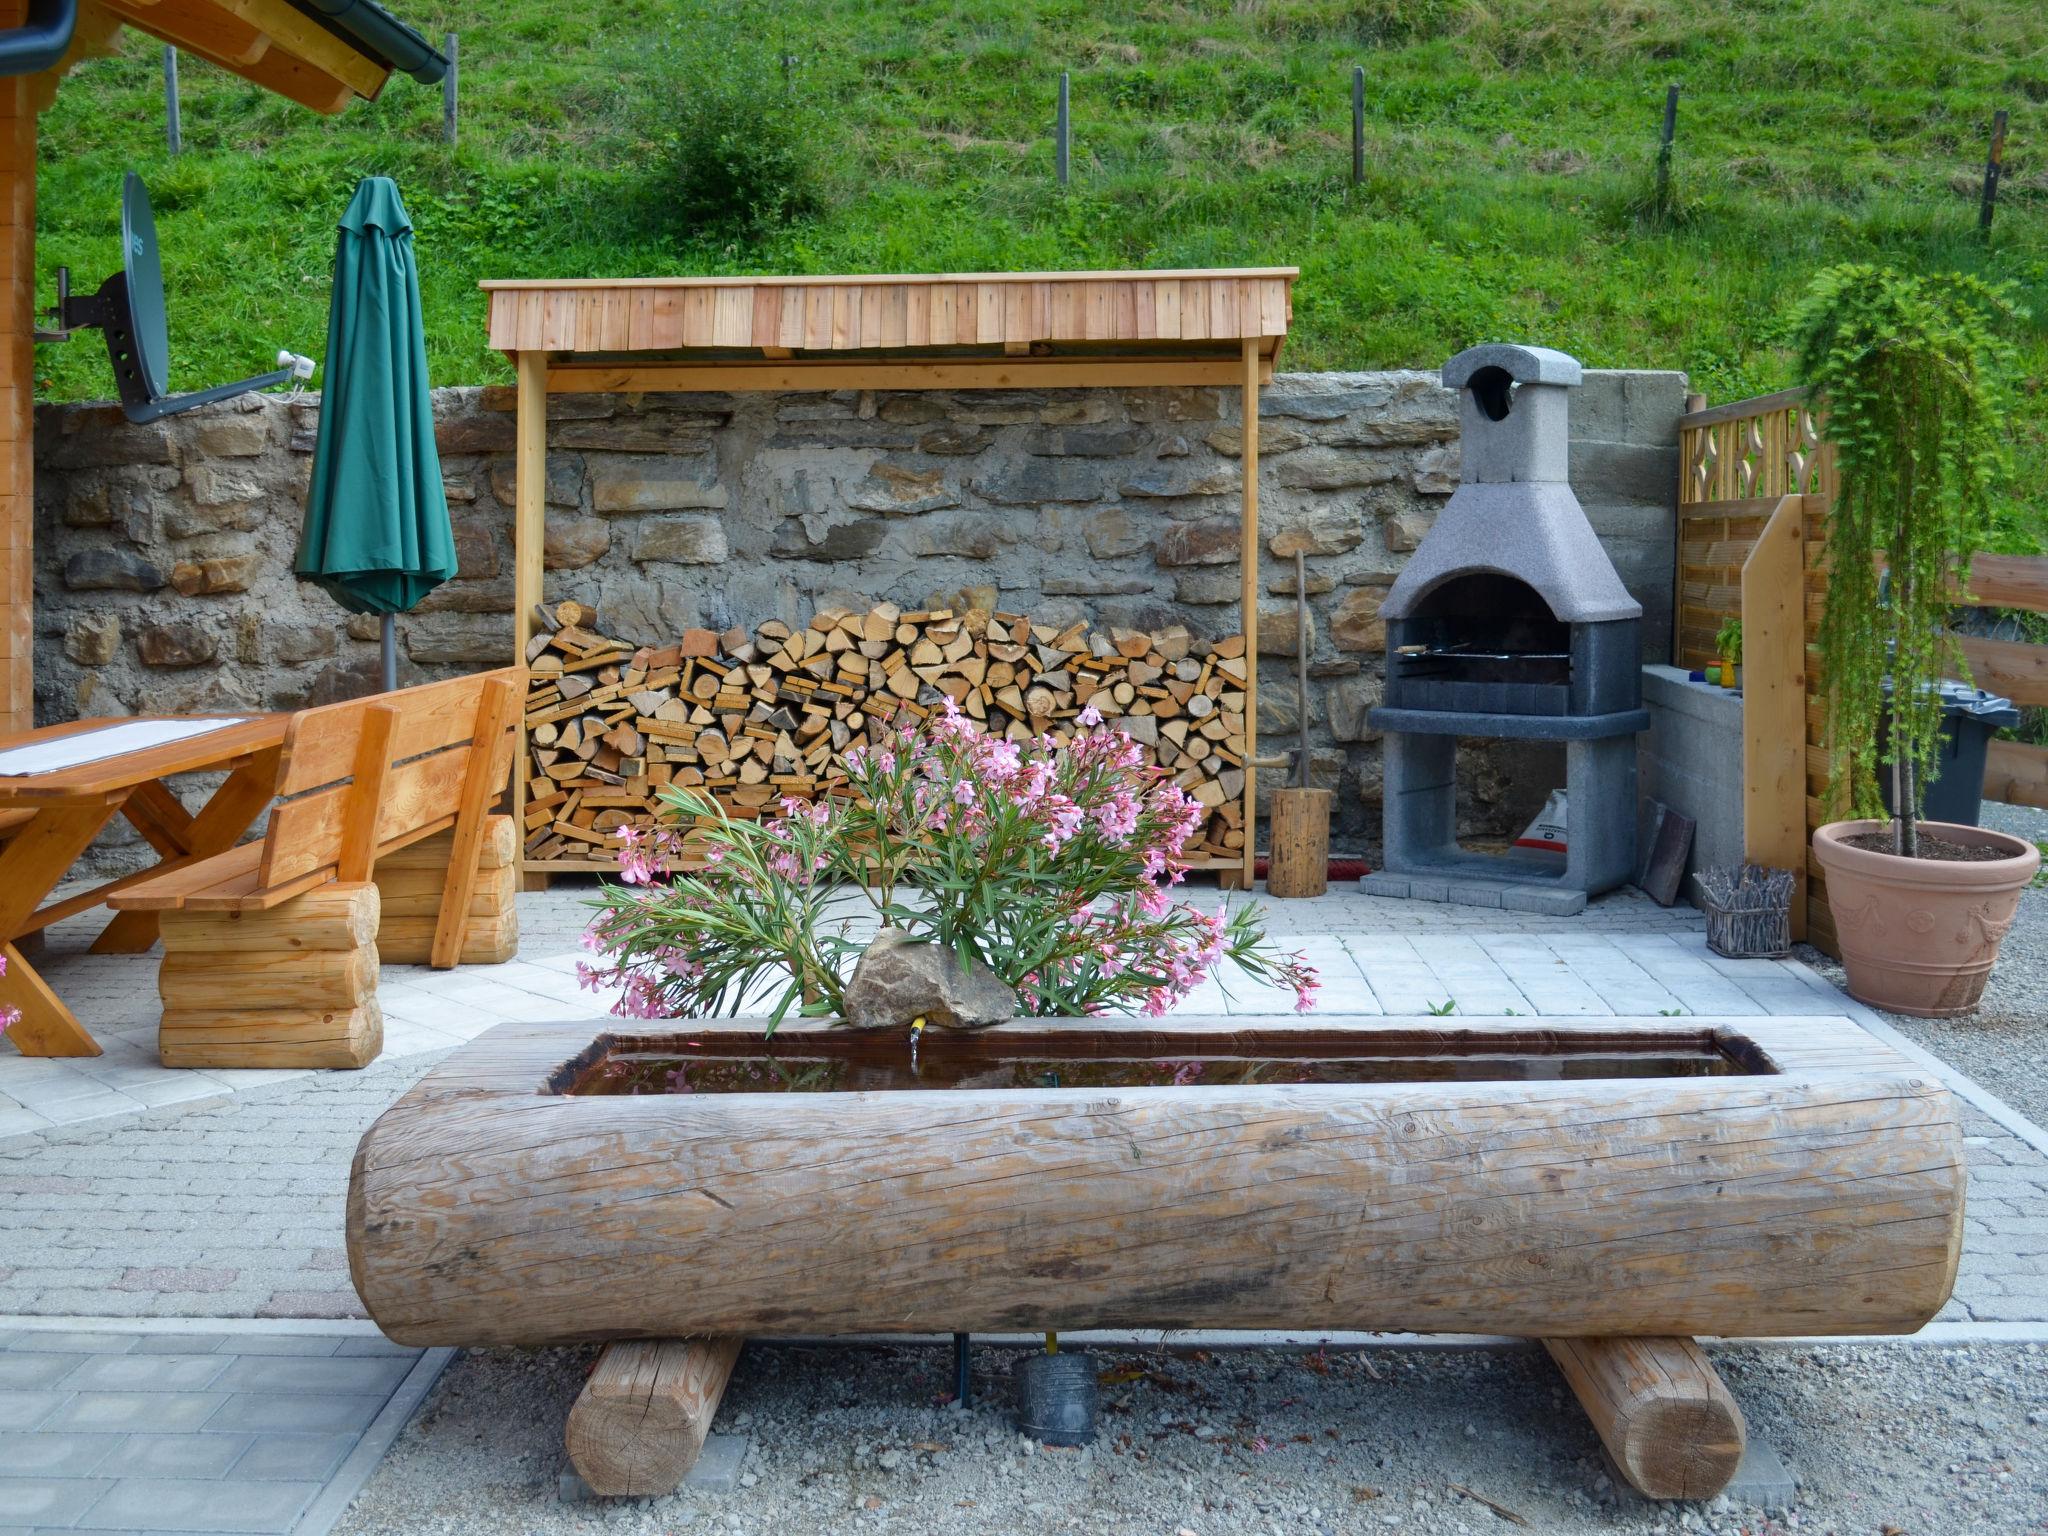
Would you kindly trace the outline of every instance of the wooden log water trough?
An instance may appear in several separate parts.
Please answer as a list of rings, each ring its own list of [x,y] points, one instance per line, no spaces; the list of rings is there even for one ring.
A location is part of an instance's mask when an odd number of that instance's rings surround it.
[[[701,1444],[738,1339],[802,1334],[1208,1328],[1502,1333],[1546,1340],[1627,1477],[1653,1497],[1710,1497],[1734,1474],[1742,1420],[1692,1337],[1912,1333],[1950,1295],[1960,1248],[1966,1172],[1950,1095],[1932,1075],[1840,1018],[1342,1019],[1308,1025],[1193,1018],[1022,1020],[972,1035],[926,1035],[914,1073],[907,1039],[792,1021],[764,1046],[759,1020],[700,1020],[639,1034],[617,1023],[499,1026],[437,1066],[364,1134],[351,1174],[347,1241],[353,1280],[374,1320],[405,1345],[499,1346],[633,1340],[700,1341],[606,1360],[586,1392],[627,1401],[580,1404],[569,1437],[577,1466],[600,1492],[673,1486]]]

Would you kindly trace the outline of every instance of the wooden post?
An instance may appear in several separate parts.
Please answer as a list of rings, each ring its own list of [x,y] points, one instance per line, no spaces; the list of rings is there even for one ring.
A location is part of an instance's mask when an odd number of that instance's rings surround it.
[[[1352,157],[1351,184],[1355,187],[1361,185],[1364,178],[1364,96],[1365,78],[1363,66],[1354,66],[1352,83]]]
[[[1654,1499],[1706,1500],[1718,1495],[1734,1477],[1744,1451],[1746,1429],[1740,1409],[1695,1341],[1685,1337],[1625,1337],[1621,1338],[1544,1338],[1543,1343],[1583,1406],[1622,1475],[1640,1492]]]
[[[447,61],[447,68],[443,80],[443,141],[452,146],[458,143],[459,42],[457,33],[452,31],[445,35],[444,50]]]
[[[1269,870],[1266,893],[1272,898],[1311,898],[1323,895],[1327,889],[1332,792],[1322,788],[1292,787],[1275,790],[1270,798]]]
[[[174,46],[166,45],[163,50],[163,72],[165,91],[166,128],[168,152],[174,157],[182,152],[182,137],[177,50]]]
[[[517,353],[517,406],[515,448],[515,662],[523,667],[533,632],[535,608],[541,600],[545,523],[546,453],[546,353],[532,348]],[[523,840],[525,787],[528,757],[523,698],[514,760],[512,817]],[[525,875],[522,849],[522,889],[546,889],[546,874]]]
[[[1258,481],[1258,417],[1260,357],[1259,338],[1247,336],[1242,343],[1243,368],[1241,417],[1242,437],[1241,585],[1242,627],[1245,640],[1245,668],[1243,829],[1244,835],[1242,889],[1251,890],[1255,882],[1256,854],[1256,790],[1257,724],[1259,572]]]
[[[1805,938],[1807,889],[1805,563],[1804,496],[1783,496],[1743,565],[1741,581],[1743,636],[1743,818],[1745,859],[1753,863],[1792,870],[1795,882],[1791,916],[1793,938]]]
[[[2002,173],[2002,162],[2008,123],[2008,111],[2001,109],[1994,116],[1980,202],[1979,227],[1988,237],[1993,221],[1997,190]]]
[[[1660,220],[1669,214],[1670,174],[1680,87],[1675,83],[1668,87],[1656,164],[1655,213]]]
[[[740,1338],[695,1341],[620,1341],[607,1344],[570,1412],[565,1431],[566,1449],[573,1465],[593,1492],[603,1496],[642,1496],[672,1493],[699,1455],[741,1347]]]
[[[33,728],[33,412],[34,252],[37,128],[35,92],[41,82],[35,77],[0,78],[0,260],[6,264],[10,286],[7,305],[0,313],[0,730],[23,731]],[[0,0],[0,23],[19,26],[27,10],[21,0]]]
[[[1059,77],[1056,116],[1056,171],[1058,184],[1062,187],[1068,186],[1070,169],[1070,133],[1069,74],[1063,70]]]

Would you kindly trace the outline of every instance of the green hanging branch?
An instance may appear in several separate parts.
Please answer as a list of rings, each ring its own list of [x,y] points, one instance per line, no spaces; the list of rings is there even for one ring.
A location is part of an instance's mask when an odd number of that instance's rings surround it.
[[[1798,371],[1834,451],[1838,489],[1827,523],[1828,585],[1819,639],[1827,703],[1832,799],[1858,817],[1880,817],[1879,762],[1898,768],[1896,852],[1915,853],[1919,787],[1933,772],[1942,722],[1936,683],[1968,672],[1946,619],[1990,526],[1991,494],[2006,466],[2003,426],[2015,356],[1999,329],[2023,317],[2007,297],[2008,288],[1963,275],[1915,277],[1857,263],[1820,271],[1791,319],[1799,344]],[[1878,745],[1887,676],[1892,684],[1890,742],[1881,761]]]

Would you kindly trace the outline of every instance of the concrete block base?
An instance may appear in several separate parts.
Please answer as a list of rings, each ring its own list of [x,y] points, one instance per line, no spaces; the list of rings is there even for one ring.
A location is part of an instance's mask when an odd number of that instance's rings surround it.
[[[712,1433],[708,1436],[697,1459],[682,1479],[682,1487],[709,1493],[730,1493],[736,1491],[750,1440],[746,1435]],[[583,1478],[572,1470],[565,1470],[558,1475],[557,1494],[560,1503],[600,1502],[601,1496],[593,1492]]]
[[[1363,894],[1399,899],[1422,900],[1461,905],[1522,911],[1555,916],[1570,916],[1582,913],[1588,901],[1585,891],[1547,885],[1472,879],[1448,879],[1377,871],[1362,878],[1359,887]]]

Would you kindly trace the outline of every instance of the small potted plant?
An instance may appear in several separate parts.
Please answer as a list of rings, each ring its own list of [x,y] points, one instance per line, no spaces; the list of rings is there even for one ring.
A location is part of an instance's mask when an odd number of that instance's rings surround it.
[[[1742,620],[1738,617],[1730,617],[1724,621],[1717,633],[1716,642],[1720,663],[1721,686],[1730,690],[1739,687],[1742,644]]]
[[[2013,354],[1996,327],[2014,313],[2002,290],[1965,276],[1916,277],[1851,263],[1821,272],[1794,317],[1803,379],[1835,452],[1838,491],[1827,515],[1827,590],[1819,637],[1831,762],[1830,802],[1851,814],[1813,833],[1852,996],[1893,1011],[1939,1018],[1975,1009],[2022,892],[2041,863],[2033,845],[1993,830],[1920,819],[1920,793],[1935,770],[1943,716],[1935,685],[1946,676],[1968,676],[1960,650],[1946,626],[1949,608],[1989,525],[1992,490],[2003,466],[2002,423]],[[1878,773],[1891,779],[1893,816],[1883,817]]]

